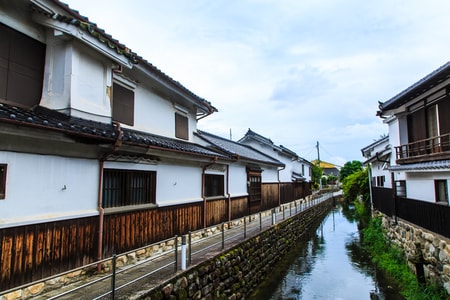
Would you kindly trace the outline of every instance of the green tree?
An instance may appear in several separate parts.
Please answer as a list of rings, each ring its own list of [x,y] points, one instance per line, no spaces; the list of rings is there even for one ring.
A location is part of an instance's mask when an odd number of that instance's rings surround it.
[[[343,182],[346,177],[354,173],[362,170],[363,169],[362,164],[360,161],[354,160],[352,161],[346,162],[342,168],[340,170],[340,181]]]
[[[370,204],[370,195],[368,177],[368,169],[362,169],[349,175],[344,179],[342,187],[343,192],[344,196],[347,200],[351,202],[355,201],[361,195],[363,203]]]
[[[319,166],[315,165],[313,165],[312,168],[312,178],[311,178],[313,183],[313,187],[314,189],[318,189],[320,186],[320,181],[322,177],[323,171]]]

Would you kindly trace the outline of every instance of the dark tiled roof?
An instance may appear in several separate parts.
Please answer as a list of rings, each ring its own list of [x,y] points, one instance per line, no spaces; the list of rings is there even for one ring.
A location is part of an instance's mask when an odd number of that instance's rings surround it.
[[[31,109],[26,109],[2,103],[0,103],[0,123],[9,123],[26,126],[27,127],[44,128],[45,129],[63,132],[69,135],[83,136],[100,139],[115,140],[117,136],[117,129],[112,125],[69,116],[65,114],[44,107],[38,106]]]
[[[271,139],[265,137],[253,131],[249,128],[245,136],[238,141],[239,143],[243,143],[248,139],[257,141],[258,142],[266,145],[273,148],[274,151],[277,151],[285,155],[297,158],[299,158],[299,156],[293,151],[287,148],[282,145],[278,146],[273,143]]]
[[[252,147],[230,140],[222,138],[212,134],[202,131],[198,130],[197,133],[198,136],[211,144],[217,149],[229,155],[234,156],[237,158],[242,158],[255,161],[261,163],[280,166],[284,166],[284,164],[278,160],[252,148]]]
[[[114,49],[117,53],[126,57],[133,63],[145,65],[150,71],[154,75],[172,87],[181,92],[189,97],[191,97],[201,105],[207,108],[210,114],[211,113],[219,111],[208,101],[198,96],[160,70],[152,64],[115,39],[109,34],[92,22],[85,16],[81,15],[78,11],[71,8],[66,4],[58,0],[51,0],[70,15],[66,15],[56,14],[47,16],[62,22],[67,23],[77,27],[93,36],[99,41],[107,45],[110,49]]]
[[[27,127],[39,128],[51,131],[57,131],[72,137],[81,137],[90,138],[91,142],[94,141],[101,143],[110,142],[112,145],[120,135],[119,130],[116,125],[102,123],[69,116],[60,112],[43,107],[37,106],[31,109],[26,109],[9,105],[10,104],[0,103],[0,123],[7,123]],[[127,129],[122,129],[123,133],[122,139],[122,143],[135,145],[149,148],[153,147],[169,151],[191,155],[197,155],[209,157],[215,157],[225,159],[229,159],[229,157],[211,150],[200,145],[174,139],[151,134]]]
[[[442,66],[426,76],[411,86],[401,92],[395,96],[383,103],[380,103],[379,107],[381,112],[391,109],[396,108],[406,103],[421,94],[435,86],[450,77],[450,62],[448,62]]]
[[[272,141],[271,140],[271,139],[265,137],[253,131],[249,128],[247,132],[243,138],[242,138],[237,142],[242,142],[249,138],[255,140],[259,142],[276,148],[276,147]]]
[[[123,139],[122,139],[124,143],[140,145],[145,145],[149,147],[168,149],[173,150],[179,152],[187,152],[191,154],[195,154],[204,156],[215,157],[223,159],[232,159],[230,157],[214,151],[200,145],[179,140],[142,132],[127,129],[123,129]]]
[[[439,161],[435,161],[416,163],[412,164],[398,165],[390,166],[389,169],[391,171],[424,171],[449,170],[450,168],[450,160],[443,160]]]

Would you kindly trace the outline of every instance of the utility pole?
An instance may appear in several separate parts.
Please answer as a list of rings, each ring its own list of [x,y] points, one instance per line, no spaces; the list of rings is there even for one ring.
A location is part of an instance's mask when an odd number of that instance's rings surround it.
[[[317,153],[318,161],[318,166],[320,170],[321,168],[320,153],[319,144],[318,140],[316,145],[317,149]],[[320,176],[319,181],[320,191],[322,188],[322,179]]]

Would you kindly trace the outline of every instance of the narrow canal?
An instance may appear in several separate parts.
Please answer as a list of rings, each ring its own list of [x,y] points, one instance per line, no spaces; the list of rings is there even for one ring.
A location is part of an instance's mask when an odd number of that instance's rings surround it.
[[[287,256],[283,258],[271,275],[252,296],[250,300],[325,299],[353,299],[357,300],[366,299],[404,299],[384,276],[374,268],[367,253],[360,246],[360,238],[357,223],[354,219],[354,209],[344,206],[338,205],[328,214],[320,225],[304,234],[302,238]]]

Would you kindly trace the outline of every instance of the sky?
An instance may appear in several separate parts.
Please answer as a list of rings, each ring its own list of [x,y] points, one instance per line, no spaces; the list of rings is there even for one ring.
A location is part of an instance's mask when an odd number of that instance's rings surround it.
[[[62,0],[109,34],[195,94],[211,102],[219,111],[199,121],[197,128],[235,141],[241,139],[249,129],[270,139],[277,145],[283,145],[307,160],[319,159],[341,166],[347,161],[362,160],[361,149],[388,133],[388,128],[376,114],[379,101],[385,102],[450,60],[450,1],[444,0],[263,0],[95,0]]]

